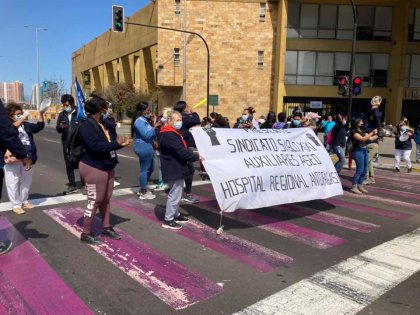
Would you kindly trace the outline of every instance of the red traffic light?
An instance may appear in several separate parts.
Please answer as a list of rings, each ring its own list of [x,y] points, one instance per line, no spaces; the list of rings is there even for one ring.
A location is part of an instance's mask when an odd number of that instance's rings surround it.
[[[348,79],[347,77],[343,76],[339,78],[339,84],[342,85],[347,85]]]
[[[359,85],[363,82],[362,81],[361,77],[355,77],[353,81],[353,84],[358,85]]]
[[[361,94],[362,90],[361,83],[362,85],[362,78],[359,76],[358,76],[353,79],[353,83],[352,94],[356,96]]]

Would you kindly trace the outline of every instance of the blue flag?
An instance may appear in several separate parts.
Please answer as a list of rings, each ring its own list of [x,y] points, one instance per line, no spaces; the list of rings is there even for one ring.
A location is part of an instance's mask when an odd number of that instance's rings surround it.
[[[76,121],[79,122],[84,120],[87,118],[86,114],[84,110],[85,101],[85,97],[83,93],[83,91],[76,77],[75,80],[75,90],[76,96],[77,112]]]

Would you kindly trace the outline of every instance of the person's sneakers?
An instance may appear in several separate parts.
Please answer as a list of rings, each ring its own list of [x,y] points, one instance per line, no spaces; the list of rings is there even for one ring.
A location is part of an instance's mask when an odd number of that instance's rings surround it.
[[[163,183],[159,183],[155,186],[154,190],[157,191],[163,191],[165,188],[165,184]]]
[[[62,193],[65,195],[71,194],[79,192],[79,189],[75,186],[71,185]]]
[[[149,191],[145,192],[147,193],[139,193],[139,199],[145,200],[149,200],[157,198],[156,197],[156,195],[155,195]]]
[[[394,172],[400,172],[400,169],[396,167],[395,166]]]
[[[358,185],[359,192],[360,191],[363,193],[367,194],[368,192],[368,190],[363,187],[365,186],[362,185]]]
[[[121,183],[115,180],[114,181],[114,187],[117,187],[121,185]]]
[[[120,240],[121,238],[121,236],[111,227],[107,228],[104,228],[102,232],[102,236],[103,235],[107,237],[111,238],[115,240]]]
[[[12,246],[12,241],[8,240],[4,240],[6,241],[1,241],[0,244],[0,255],[4,254],[9,251]]]
[[[370,179],[366,179],[363,181],[363,185],[368,185],[372,184],[371,180]]]
[[[162,222],[162,227],[164,228],[177,230],[182,228],[182,225],[181,225],[174,220],[168,221],[164,220],[163,224]]]
[[[375,184],[376,182],[374,178],[375,177],[369,177],[369,181],[370,179],[371,184]]]
[[[25,214],[25,210],[23,208],[19,207],[15,208],[13,208],[13,212],[19,215],[21,214]]]
[[[29,202],[27,202],[23,204],[23,209],[31,209],[35,208],[35,206]]]
[[[80,239],[81,242],[92,245],[101,245],[102,243],[102,241],[92,233],[90,234],[82,233]]]
[[[412,168],[408,168],[407,171],[409,173],[413,172],[412,171]]]
[[[351,189],[349,190],[352,192],[356,194],[357,194],[361,195],[362,193],[359,189],[357,185],[352,185]]]
[[[189,218],[186,216],[182,214],[180,214],[180,215],[174,218],[174,220],[175,222],[180,224],[185,223],[189,221]]]
[[[190,194],[187,194],[183,196],[181,200],[182,202],[191,203],[195,203],[199,202],[199,200],[195,198]]]

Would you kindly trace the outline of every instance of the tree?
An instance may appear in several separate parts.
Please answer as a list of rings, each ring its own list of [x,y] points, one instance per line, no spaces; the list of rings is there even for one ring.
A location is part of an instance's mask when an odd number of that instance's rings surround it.
[[[134,114],[137,104],[142,101],[153,101],[152,96],[141,92],[135,89],[135,88],[132,84],[124,83],[117,83],[117,84],[109,86],[103,92],[103,97],[107,100],[112,103],[112,109],[119,119],[124,114],[130,117]],[[95,93],[100,93],[100,91],[95,91]]]

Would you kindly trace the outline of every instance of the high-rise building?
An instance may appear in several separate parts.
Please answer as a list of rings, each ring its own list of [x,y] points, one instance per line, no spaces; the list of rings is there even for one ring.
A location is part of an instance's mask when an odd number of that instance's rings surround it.
[[[24,92],[23,83],[19,81],[9,83],[7,82],[0,82],[0,98],[6,102],[16,102],[20,103],[24,102]]]

